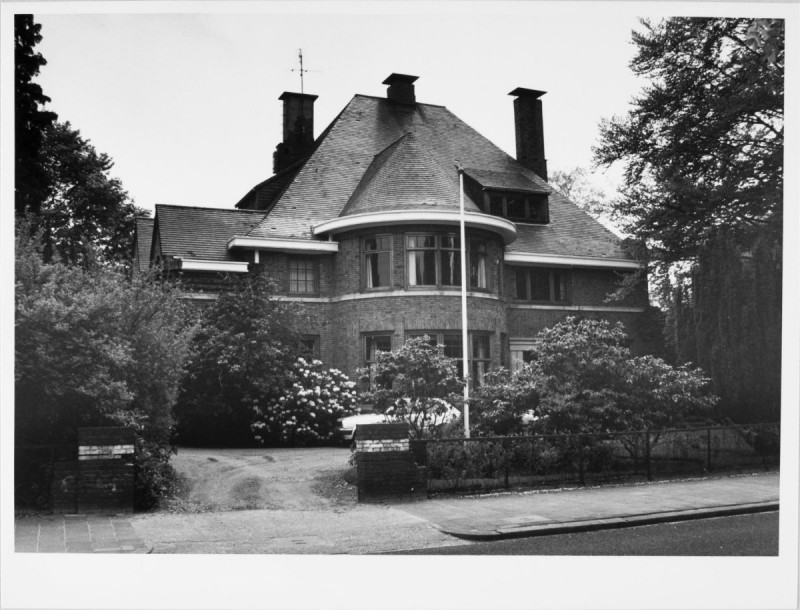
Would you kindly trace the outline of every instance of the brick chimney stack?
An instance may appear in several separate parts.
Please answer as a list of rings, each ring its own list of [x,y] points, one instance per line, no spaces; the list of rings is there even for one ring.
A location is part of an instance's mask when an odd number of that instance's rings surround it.
[[[544,150],[542,103],[540,97],[547,92],[523,88],[517,88],[508,94],[515,97],[514,106],[517,160],[521,164],[530,169],[541,178],[547,181],[547,163]]]
[[[393,102],[404,104],[415,104],[415,97],[414,82],[419,78],[416,76],[401,74],[393,73],[382,82],[388,86],[387,93],[387,99]]]
[[[278,144],[273,155],[273,172],[278,173],[310,152],[314,142],[314,116],[313,105],[318,96],[300,93],[284,92],[278,99],[284,102],[283,123],[283,141]]]

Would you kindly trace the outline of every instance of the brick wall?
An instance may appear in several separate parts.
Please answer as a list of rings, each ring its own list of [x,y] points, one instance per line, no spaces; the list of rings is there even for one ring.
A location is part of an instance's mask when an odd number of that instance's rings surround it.
[[[333,305],[332,342],[336,347],[334,365],[353,378],[356,369],[364,365],[364,347],[362,338],[365,333],[385,332],[393,334],[393,347],[398,347],[404,342],[406,333],[421,331],[452,331],[461,329],[460,295],[456,294],[445,296],[415,296],[392,296],[338,302]],[[506,311],[503,301],[470,297],[468,301],[468,327],[471,332],[488,332],[491,336],[491,353],[493,366],[500,366],[500,335],[506,332]]]
[[[126,512],[133,510],[134,494],[134,471],[133,458],[135,437],[132,429],[111,427],[107,428],[78,428],[78,460],[54,463],[52,490],[52,508],[55,513]]]
[[[359,426],[356,441],[356,461],[358,484],[358,502],[369,502],[427,496],[427,474],[425,468],[418,466],[409,447],[409,425],[402,423],[376,424]]]

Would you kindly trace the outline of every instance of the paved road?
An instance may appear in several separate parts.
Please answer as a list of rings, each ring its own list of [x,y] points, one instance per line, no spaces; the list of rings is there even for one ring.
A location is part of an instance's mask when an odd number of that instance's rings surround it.
[[[474,543],[468,546],[419,549],[394,554],[457,555],[499,555],[630,556],[778,556],[778,512],[726,517],[610,530]]]

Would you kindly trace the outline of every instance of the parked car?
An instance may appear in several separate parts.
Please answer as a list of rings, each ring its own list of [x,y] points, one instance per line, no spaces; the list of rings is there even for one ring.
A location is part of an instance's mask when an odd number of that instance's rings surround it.
[[[353,442],[358,425],[362,425],[388,422],[389,418],[385,414],[379,413],[364,413],[348,416],[340,419],[339,433],[342,439],[347,442]]]
[[[376,413],[371,412],[353,415],[339,419],[339,433],[342,440],[349,443],[354,440],[358,425],[403,421],[392,415],[391,410],[388,414]],[[425,425],[425,429],[435,428],[454,420],[461,416],[461,412],[456,408],[444,402],[445,410],[441,413],[430,416]]]

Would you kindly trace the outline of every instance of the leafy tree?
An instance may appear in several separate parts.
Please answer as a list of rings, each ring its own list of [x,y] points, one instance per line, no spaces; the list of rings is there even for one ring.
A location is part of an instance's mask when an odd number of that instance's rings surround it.
[[[569,319],[540,332],[531,351],[532,361],[513,374],[499,373],[491,377],[475,396],[486,434],[521,430],[521,414],[532,409],[537,417],[533,427],[540,432],[591,433],[664,428],[689,415],[707,413],[717,400],[708,390],[709,382],[699,369],[672,366],[653,356],[631,357],[622,324],[611,325],[607,320]]]
[[[272,441],[290,445],[302,445],[335,439],[339,419],[353,413],[357,398],[356,384],[337,369],[325,369],[319,360],[307,361],[300,357],[287,376],[287,383],[292,384],[279,396],[269,398],[267,402],[260,404],[254,401],[253,408],[255,415],[252,427],[255,439],[264,445]]]
[[[409,338],[402,347],[392,352],[378,352],[372,370],[362,370],[362,381],[367,382],[372,381],[372,387],[363,396],[364,401],[373,402],[376,410],[410,424],[413,435],[418,438],[437,434],[437,429],[454,417],[454,405],[462,401],[463,380],[459,378],[458,361],[444,355],[440,347],[432,344],[428,336]]]
[[[720,232],[711,243],[702,250],[690,277],[676,284],[670,307],[677,314],[670,319],[669,332],[682,360],[696,362],[712,376],[714,391],[722,399],[716,414],[739,422],[778,421],[780,412],[781,346],[781,249],[774,241],[762,235],[744,254],[736,239],[725,232]]]
[[[292,304],[273,299],[274,287],[270,279],[261,274],[240,280],[231,279],[227,289],[203,312],[200,327],[194,339],[193,350],[176,410],[178,441],[182,444],[213,446],[246,446],[254,443],[251,427],[255,406],[269,404],[292,385],[291,372],[298,356],[302,312]]]
[[[479,435],[507,435],[524,433],[524,415],[534,413],[539,404],[539,390],[536,380],[531,377],[529,368],[513,372],[504,368],[485,373],[482,384],[474,393],[470,402],[475,405],[473,431]]]
[[[95,265],[90,270],[44,262],[39,241],[30,237],[30,229],[22,221],[17,228],[16,257],[15,352],[15,432],[17,444],[75,443],[77,426],[131,426],[137,434],[136,474],[138,507],[149,507],[168,492],[174,476],[169,466],[171,417],[192,331],[191,319],[174,288],[144,276],[131,281],[123,273]]]
[[[35,23],[32,15],[15,15],[15,139],[16,143],[15,190],[15,210],[17,217],[30,216],[34,221],[28,225],[34,231],[39,230],[44,239],[46,260],[56,259],[71,264],[87,264],[91,261],[104,262],[123,262],[130,259],[135,215],[150,215],[147,210],[136,208],[118,179],[110,177],[113,162],[107,154],[99,152],[68,123],[58,123],[56,114],[42,109],[43,105],[51,101],[33,79],[47,61],[33,49],[41,40],[41,26]]]
[[[599,218],[609,211],[610,205],[604,193],[589,181],[589,173],[585,168],[575,167],[567,171],[555,170],[549,180],[550,185],[577,205],[595,218]]]
[[[43,134],[53,123],[58,116],[54,113],[41,108],[51,100],[43,92],[40,86],[33,81],[46,61],[34,48],[41,40],[41,25],[34,22],[33,15],[27,14],[16,14],[14,18],[15,50],[15,211],[19,217],[29,213],[38,215],[48,187],[48,177],[42,165],[42,155]]]
[[[596,162],[604,166],[620,161],[626,166],[622,197],[615,202],[615,211],[627,221],[626,232],[647,241],[654,261],[662,266],[692,259],[720,226],[743,233],[780,223],[783,186],[783,101],[784,79],[783,20],[672,18],[655,24],[643,19],[644,32],[632,33],[638,52],[630,67],[637,75],[649,78],[650,84],[633,102],[627,116],[606,121],[601,126],[601,142],[594,150]]]
[[[780,395],[781,264],[782,246],[784,60],[784,21],[772,19],[720,19],[674,18],[654,24],[643,20],[644,31],[633,35],[638,52],[631,65],[634,72],[649,79],[651,83],[633,103],[627,116],[607,121],[601,126],[601,143],[595,150],[595,160],[603,166],[622,161],[626,169],[622,196],[614,201],[614,212],[625,221],[625,230],[647,244],[650,257],[650,279],[667,314],[666,334],[679,362],[696,361],[710,373],[722,401],[718,412],[742,421],[773,418],[779,413]]]
[[[119,179],[109,176],[114,162],[104,153],[100,153],[68,123],[57,123],[45,131],[42,152],[44,157],[43,168],[48,178],[48,185],[37,222],[43,233],[46,257],[59,259],[71,264],[84,264],[93,259],[121,262],[131,258],[135,216],[149,216],[149,211],[137,208],[130,200]]]

